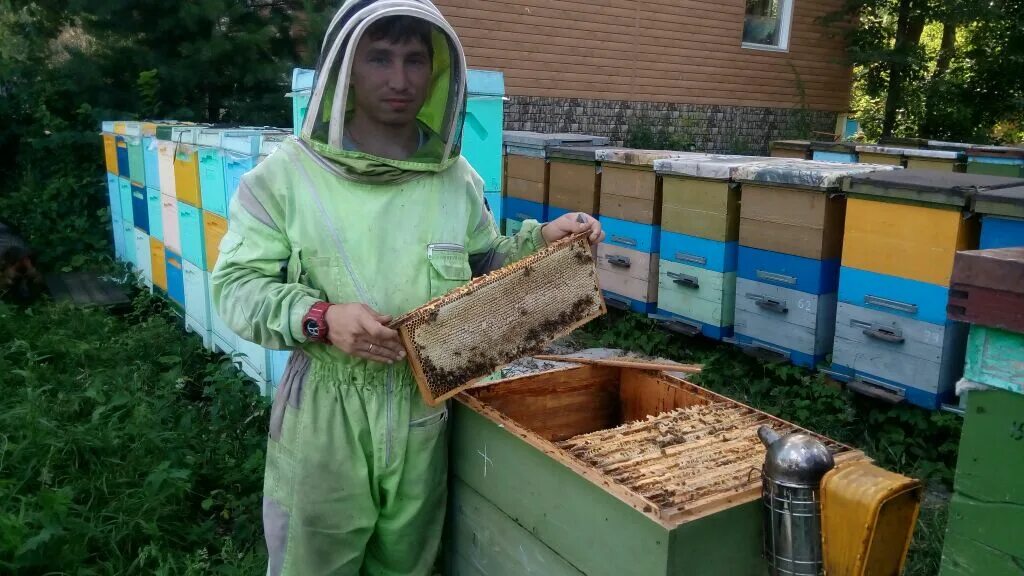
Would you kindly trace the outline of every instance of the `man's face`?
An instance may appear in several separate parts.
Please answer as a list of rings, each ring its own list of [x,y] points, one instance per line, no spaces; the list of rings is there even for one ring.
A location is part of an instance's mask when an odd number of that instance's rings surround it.
[[[352,72],[352,83],[354,87],[355,108],[370,119],[385,125],[401,126],[413,123],[426,98],[432,71],[432,64],[427,46],[419,39],[411,38],[397,44],[391,43],[387,39],[373,40],[365,35],[357,46]]]

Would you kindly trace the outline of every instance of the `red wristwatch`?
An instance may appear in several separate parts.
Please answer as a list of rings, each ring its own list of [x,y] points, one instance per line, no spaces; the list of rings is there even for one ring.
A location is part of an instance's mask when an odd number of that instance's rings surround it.
[[[313,305],[303,318],[302,324],[303,332],[310,341],[317,342],[323,342],[327,341],[328,328],[325,317],[328,308],[332,305],[328,302],[319,301]]]

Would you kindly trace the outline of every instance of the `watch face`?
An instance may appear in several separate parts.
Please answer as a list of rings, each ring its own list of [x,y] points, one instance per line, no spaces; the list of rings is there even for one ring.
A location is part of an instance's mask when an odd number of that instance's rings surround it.
[[[320,332],[319,325],[313,320],[311,319],[306,321],[305,330],[308,336],[312,338],[317,338],[320,336]]]

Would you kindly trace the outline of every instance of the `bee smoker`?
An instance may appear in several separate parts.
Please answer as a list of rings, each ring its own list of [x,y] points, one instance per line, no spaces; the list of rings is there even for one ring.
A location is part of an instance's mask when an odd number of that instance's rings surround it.
[[[771,576],[820,576],[823,570],[820,505],[820,482],[824,475],[834,467],[833,456],[822,443],[806,433],[794,432],[781,437],[768,426],[760,426],[758,436],[768,449],[762,471],[762,499],[765,507],[764,526],[764,554],[768,561]]]

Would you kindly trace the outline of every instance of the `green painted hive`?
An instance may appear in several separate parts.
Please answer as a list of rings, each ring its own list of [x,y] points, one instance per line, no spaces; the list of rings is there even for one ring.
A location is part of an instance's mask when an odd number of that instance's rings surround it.
[[[482,576],[540,574],[547,576],[699,575],[762,576],[768,571],[762,556],[762,510],[759,472],[765,453],[756,437],[756,428],[764,423],[783,433],[797,427],[661,372],[596,365],[561,369],[492,383],[461,393],[453,411],[451,450],[451,495],[447,529],[446,557],[448,574]],[[860,453],[819,436],[841,460],[863,457]]]

